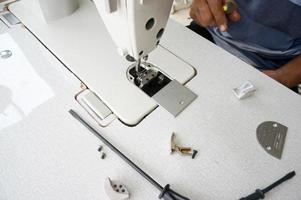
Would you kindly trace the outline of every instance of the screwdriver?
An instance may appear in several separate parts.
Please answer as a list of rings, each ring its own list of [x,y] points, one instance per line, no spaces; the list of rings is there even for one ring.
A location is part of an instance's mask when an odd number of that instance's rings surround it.
[[[235,10],[237,9],[237,4],[232,0],[226,0],[224,6],[223,4],[223,9],[225,13],[225,14],[229,15],[230,14]]]
[[[265,198],[265,194],[282,183],[292,178],[296,175],[295,171],[293,171],[289,173],[282,178],[277,181],[269,186],[262,190],[258,189],[253,193],[249,195],[246,197],[240,198],[240,200],[258,200],[263,199]]]

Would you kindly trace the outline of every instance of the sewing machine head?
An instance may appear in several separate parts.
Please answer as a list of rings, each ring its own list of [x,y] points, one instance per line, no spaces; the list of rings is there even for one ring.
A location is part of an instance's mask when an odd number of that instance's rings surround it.
[[[30,26],[45,45],[67,62],[70,68],[108,107],[122,121],[126,124],[135,125],[148,115],[159,105],[176,117],[198,96],[183,85],[195,76],[195,69],[178,56],[174,55],[171,49],[158,45],[164,32],[173,2],[173,0],[93,0],[104,23],[99,21],[92,4],[89,0],[81,1],[78,5],[76,0],[32,0],[36,6],[28,6],[28,10],[33,9],[36,15],[45,18]],[[83,52],[86,58],[92,58],[93,63],[87,66],[85,58],[78,59],[77,55],[87,46],[91,46],[93,53]],[[131,63],[119,58],[112,48],[114,44],[109,40],[104,24],[115,44],[120,54]],[[69,37],[70,33],[78,29],[75,37]],[[73,42],[77,42],[79,36],[80,42],[75,47]],[[63,46],[64,51],[55,48],[59,46]],[[60,45],[63,40],[65,45]],[[125,78],[125,72],[129,83]],[[29,18],[26,14],[25,19]]]
[[[138,61],[142,58],[147,57],[147,55],[157,47],[163,34],[172,6],[173,0],[94,0],[98,10],[110,34],[117,46],[119,54],[122,56],[130,56],[134,60]]]
[[[117,46],[118,51],[120,55],[125,57],[129,61],[134,62],[134,64],[130,65],[127,71],[127,78],[147,94],[152,96],[168,84],[171,80],[168,76],[163,73],[156,66],[146,62],[149,53],[153,51],[157,47],[164,32],[167,21],[169,17],[173,2],[173,0],[94,0],[97,8],[110,34]]]
[[[127,78],[138,87],[146,94],[154,99],[158,104],[162,106],[171,113],[176,116],[190,104],[197,96],[197,95],[192,92],[171,77],[160,70],[161,66],[156,66],[146,61],[150,52],[152,52],[159,44],[169,17],[173,3],[173,0],[94,0],[97,8],[110,34],[117,46],[119,54],[127,58],[127,60],[134,62],[127,70]]]

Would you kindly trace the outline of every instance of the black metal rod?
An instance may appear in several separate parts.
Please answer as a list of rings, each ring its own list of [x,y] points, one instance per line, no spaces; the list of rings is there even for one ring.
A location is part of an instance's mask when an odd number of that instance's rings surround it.
[[[120,157],[136,171],[141,175],[159,190],[162,191],[163,189],[163,187],[151,177],[141,169],[126,156],[121,152],[114,146],[105,138],[96,130],[88,123],[77,113],[73,110],[72,109],[68,111],[72,116],[80,122],[87,128],[106,145],[114,152]]]
[[[263,193],[267,193],[268,192],[279,185],[288,180],[292,178],[296,175],[295,171],[293,171],[289,173],[282,178],[277,181],[269,186],[262,190]]]
[[[282,178],[277,181],[269,186],[262,190],[259,189],[255,190],[255,192],[245,197],[239,199],[242,200],[258,200],[263,199],[265,198],[265,194],[282,183],[292,178],[296,175],[295,171],[293,171],[289,173]]]

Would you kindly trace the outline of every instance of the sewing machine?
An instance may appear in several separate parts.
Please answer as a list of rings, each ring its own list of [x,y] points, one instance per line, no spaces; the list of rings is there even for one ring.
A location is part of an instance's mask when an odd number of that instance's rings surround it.
[[[155,66],[154,64],[147,62],[150,53],[157,48],[163,35],[167,21],[169,17],[173,3],[173,0],[143,0],[139,1],[133,0],[123,0],[119,1],[115,0],[96,0],[95,2],[99,12],[109,32],[116,44],[118,53],[132,63],[127,70],[127,79],[134,84],[149,96],[153,98],[157,103],[165,108],[176,117],[181,112],[198,96],[183,86],[177,81],[161,70],[161,66]]]
[[[111,36],[94,3],[89,0],[80,0],[77,4],[74,0],[63,1],[76,4],[61,6],[62,0],[44,0],[53,5],[48,7],[52,12],[44,12],[45,7],[37,0],[21,0],[8,5],[9,12],[18,18],[11,24],[0,18],[0,46],[12,51],[11,57],[1,61],[0,86],[0,186],[1,190],[0,199],[108,199],[104,190],[104,180],[120,181],[125,184],[131,195],[131,200],[152,199],[158,195],[158,191],[149,184],[105,147],[103,150],[108,156],[103,160],[98,150],[101,143],[89,131],[71,117],[67,110],[74,109],[137,164],[161,183],[171,183],[174,190],[192,199],[238,199],[273,182],[289,171],[296,170],[298,176],[267,195],[266,199],[281,200],[286,199],[299,200],[301,179],[298,175],[300,171],[300,114],[300,97],[239,59],[233,56],[184,27],[171,20],[167,24],[159,45],[145,54],[149,57],[141,56],[142,68],[144,62],[149,63],[172,80],[176,80],[199,96],[175,118],[137,85],[129,79],[128,68],[136,70],[138,57],[133,54],[120,56],[119,45]],[[256,127],[265,120],[275,120],[288,127],[286,141],[282,159],[278,160],[265,152],[256,140]],[[177,154],[170,155],[170,135],[175,131],[181,146],[189,145],[200,152],[195,159]],[[257,89],[255,95],[243,100],[238,100],[231,90],[248,80],[255,84]],[[97,123],[81,106],[86,103],[98,111],[103,118],[102,124]],[[74,98],[80,91],[88,101],[80,105]],[[126,32],[120,28],[120,34]]]
[[[103,117],[98,121],[112,121],[107,119],[112,114],[126,124],[131,126],[136,125],[160,105],[175,116],[182,112],[197,96],[183,85],[188,82],[197,74],[194,67],[160,43],[172,4],[171,0],[162,2],[156,1],[95,1],[100,15],[96,12],[95,4],[83,0],[79,1],[65,0],[64,7],[61,6],[62,2],[42,0],[37,1],[29,0],[10,5],[10,9],[15,11],[17,16],[33,33],[55,55],[74,73],[82,80],[83,84],[93,92],[99,100],[97,104],[104,104],[105,110],[96,110],[95,99],[93,103],[89,103],[90,113],[97,113]],[[133,10],[140,10],[138,13]]]

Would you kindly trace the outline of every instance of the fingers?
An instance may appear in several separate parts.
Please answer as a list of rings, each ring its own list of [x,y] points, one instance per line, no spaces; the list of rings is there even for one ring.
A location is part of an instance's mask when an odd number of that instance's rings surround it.
[[[208,5],[206,0],[194,0],[193,4],[191,8],[190,13],[191,18],[195,21],[200,25],[204,27],[212,26],[216,26],[215,19]]]
[[[219,0],[207,0],[207,2],[213,15],[215,19],[216,24],[220,29],[222,31],[226,31],[227,29],[227,19],[223,9],[223,1]]]
[[[236,9],[235,11],[234,11],[228,16],[232,22],[233,21],[236,22],[240,20],[240,15]]]
[[[201,0],[201,6],[199,7],[200,19],[202,23],[202,25],[206,27],[209,26],[216,26],[215,20],[210,8],[209,7],[209,6],[206,1],[207,0]]]
[[[235,22],[239,20],[240,20],[240,16],[235,6],[233,13],[232,11],[228,16],[226,15],[223,7],[227,0],[194,0],[190,11],[190,15],[192,19],[200,25],[204,27],[214,26],[218,26],[221,31],[226,31],[228,27],[226,26],[228,25],[227,18]]]

